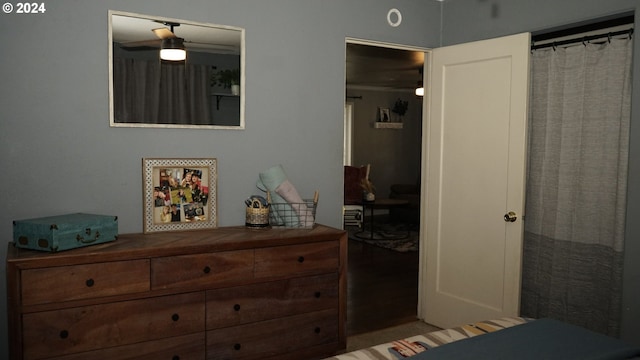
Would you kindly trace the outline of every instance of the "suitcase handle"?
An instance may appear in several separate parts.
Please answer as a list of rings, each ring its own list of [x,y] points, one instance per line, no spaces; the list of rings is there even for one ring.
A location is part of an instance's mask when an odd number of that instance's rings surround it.
[[[77,241],[85,244],[90,243],[97,241],[100,236],[99,230],[95,232],[95,237],[92,239],[86,239],[79,234],[77,235],[76,239]],[[89,228],[88,227],[85,231],[86,235],[91,235],[91,229]]]

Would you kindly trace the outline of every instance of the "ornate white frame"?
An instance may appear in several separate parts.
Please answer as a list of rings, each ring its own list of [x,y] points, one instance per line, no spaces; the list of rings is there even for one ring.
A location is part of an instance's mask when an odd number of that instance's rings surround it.
[[[213,158],[204,158],[186,159],[176,158],[170,159],[148,158],[143,158],[143,213],[144,233],[148,233],[164,231],[197,230],[196,229],[216,228],[218,223],[217,204],[217,159]],[[185,220],[177,222],[159,222],[154,219],[154,212],[156,208],[154,196],[154,188],[160,186],[160,168],[181,169],[193,169],[202,170],[202,177],[203,181],[208,187],[208,198],[205,206],[202,207],[204,211],[205,219],[194,221]]]

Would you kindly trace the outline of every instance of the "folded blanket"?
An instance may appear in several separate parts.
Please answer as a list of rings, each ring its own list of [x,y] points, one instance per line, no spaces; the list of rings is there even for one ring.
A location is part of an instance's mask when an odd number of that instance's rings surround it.
[[[478,322],[456,327],[413,336],[400,340],[381,344],[328,358],[324,360],[395,360],[407,358],[412,358],[417,354],[440,346],[476,336],[483,336],[488,333],[497,331],[526,323],[528,320],[521,317],[507,317],[499,319]],[[410,348],[405,344],[412,344]]]
[[[291,216],[291,214],[296,214],[294,210],[282,196],[275,191],[283,182],[287,181],[287,176],[283,169],[282,165],[277,165],[259,173],[259,178],[256,185],[261,190],[265,192],[270,192],[272,203],[284,204],[277,206],[282,211],[278,211],[275,206],[271,208],[272,215],[278,224],[283,224],[287,227],[299,227],[300,222],[297,216]]]
[[[312,208],[307,207],[303,200],[293,185],[289,180],[285,180],[275,190],[277,194],[284,198],[287,203],[290,204],[299,219],[301,226],[306,227],[312,227],[315,222],[313,214]]]
[[[593,332],[583,328],[550,319],[540,319],[525,324],[440,346],[416,355],[410,358],[415,360],[434,359],[478,360],[483,359],[497,360],[501,359],[536,360],[542,359],[577,360],[613,360],[630,359],[635,356],[640,356],[640,349],[632,347],[617,339]]]
[[[626,344],[620,340],[613,338],[555,320],[547,319],[534,320],[518,317],[472,323],[458,327],[431,332],[427,334],[417,335],[405,339],[382,344],[325,359],[326,360],[394,360],[408,358],[414,360],[444,359],[466,360],[489,360],[512,359],[559,360],[607,360],[640,359],[640,349]]]

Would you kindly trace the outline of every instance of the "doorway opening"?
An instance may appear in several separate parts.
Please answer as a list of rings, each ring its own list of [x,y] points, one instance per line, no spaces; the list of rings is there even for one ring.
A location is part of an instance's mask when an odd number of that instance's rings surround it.
[[[376,200],[394,197],[410,197],[411,201],[401,208],[366,211],[365,227],[374,222],[370,214],[375,218],[376,230],[387,230],[386,225],[403,227],[402,231],[410,230],[415,245],[409,252],[380,247],[382,242],[391,243],[392,248],[397,241],[365,241],[352,235],[366,229],[344,226],[350,235],[349,243],[348,318],[347,332],[350,336],[417,320],[419,257],[417,249],[419,241],[420,181],[422,144],[423,98],[415,95],[416,88],[422,85],[425,49],[353,39],[347,39],[346,47],[345,118],[343,165],[370,166],[370,178],[376,189]],[[411,189],[411,193],[392,193],[392,188]]]

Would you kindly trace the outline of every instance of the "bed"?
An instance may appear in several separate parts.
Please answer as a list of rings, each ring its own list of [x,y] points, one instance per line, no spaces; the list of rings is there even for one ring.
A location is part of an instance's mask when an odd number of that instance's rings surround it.
[[[542,359],[583,360],[595,359],[602,360],[640,359],[640,348],[630,346],[617,339],[598,334],[582,328],[551,319],[542,319],[536,320],[517,317],[512,317],[469,324],[458,327],[423,334],[335,356],[324,360],[395,360],[407,358],[414,360],[436,360],[449,359],[462,360],[499,359],[538,360]]]

